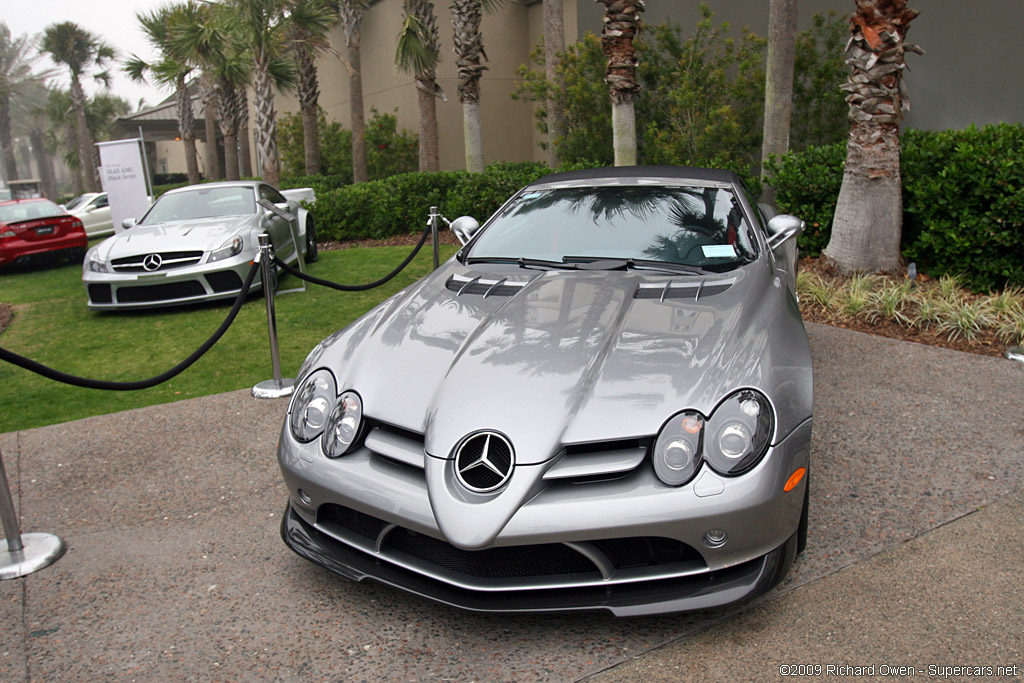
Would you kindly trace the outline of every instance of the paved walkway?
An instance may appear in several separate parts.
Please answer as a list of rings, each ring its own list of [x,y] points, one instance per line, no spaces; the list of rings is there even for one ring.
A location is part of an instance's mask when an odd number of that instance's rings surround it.
[[[273,454],[286,405],[234,392],[0,436],[0,444],[25,530],[57,533],[68,542],[69,552],[56,565],[24,579],[0,582],[0,681],[109,680],[336,680],[779,681],[781,666],[821,667],[819,678],[877,677],[1024,681],[1024,365],[810,325],[816,372],[810,544],[783,585],[754,603],[712,613],[626,620],[597,615],[504,617],[464,613],[375,585],[351,584],[291,554],[277,536],[285,495]],[[946,670],[955,667],[992,667],[992,677],[983,670]],[[4,410],[17,409],[15,397],[5,397]]]

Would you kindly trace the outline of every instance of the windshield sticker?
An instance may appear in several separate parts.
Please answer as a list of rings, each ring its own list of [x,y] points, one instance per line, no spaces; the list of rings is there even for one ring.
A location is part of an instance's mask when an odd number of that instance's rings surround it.
[[[532,192],[534,193],[525,194],[521,196],[521,199],[530,199],[535,198],[541,196],[541,192]]]
[[[735,247],[729,244],[724,245],[703,245],[702,248],[703,254],[705,258],[735,258],[737,254]]]

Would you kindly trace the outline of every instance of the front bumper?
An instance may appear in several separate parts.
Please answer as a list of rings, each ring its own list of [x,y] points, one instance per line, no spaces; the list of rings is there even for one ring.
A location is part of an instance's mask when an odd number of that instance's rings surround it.
[[[254,254],[250,253],[210,264],[205,264],[147,274],[98,273],[84,270],[83,279],[88,296],[88,307],[93,310],[128,310],[180,305],[236,298],[250,269]],[[254,292],[261,284],[258,275],[253,287]]]
[[[787,493],[782,488],[795,469],[808,466],[811,423],[809,419],[770,450],[754,470],[736,478],[715,478],[711,493],[702,474],[681,488],[662,486],[646,460],[635,471],[611,481],[572,483],[544,481],[546,465],[518,468],[515,475],[534,479],[520,507],[485,543],[445,533],[437,517],[448,495],[459,496],[440,474],[451,462],[426,457],[426,471],[379,457],[364,447],[337,460],[312,455],[283,431],[278,459],[292,499],[282,529],[283,540],[297,553],[354,580],[374,579],[461,608],[489,611],[548,611],[606,609],[620,616],[710,608],[752,597],[770,588],[783,577],[792,561],[807,479]],[[469,515],[471,527],[487,527],[486,505],[500,504],[501,493]],[[720,548],[709,547],[703,536],[711,529],[725,530],[728,539]],[[595,563],[587,568],[558,567],[561,552],[569,565],[581,554]],[[633,547],[626,555],[615,550]]]

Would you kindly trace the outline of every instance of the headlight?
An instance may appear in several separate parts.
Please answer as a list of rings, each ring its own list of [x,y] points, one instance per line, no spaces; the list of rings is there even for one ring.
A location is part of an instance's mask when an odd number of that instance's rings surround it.
[[[350,450],[357,439],[361,425],[362,411],[361,400],[357,394],[347,390],[339,397],[332,410],[328,419],[321,443],[324,453],[329,457],[340,457]]]
[[[105,273],[110,272],[105,262],[94,253],[89,256],[86,262],[86,268],[92,272]]]
[[[754,390],[743,390],[730,396],[717,407],[707,423],[704,446],[704,455],[711,467],[719,473],[728,476],[742,474],[756,465],[767,451],[774,428],[774,415],[766,397]]]
[[[289,424],[293,436],[302,443],[307,443],[320,436],[324,429],[337,397],[335,380],[331,372],[325,369],[318,369],[307,377],[295,393],[289,409]]]
[[[701,460],[701,451],[704,421],[702,416],[695,412],[689,411],[673,416],[662,429],[655,444],[653,461],[656,474],[663,483],[672,486],[679,486],[688,482],[698,470]]]
[[[240,236],[236,236],[231,240],[215,251],[211,252],[208,262],[212,262],[232,257],[240,253],[243,247],[243,241]]]

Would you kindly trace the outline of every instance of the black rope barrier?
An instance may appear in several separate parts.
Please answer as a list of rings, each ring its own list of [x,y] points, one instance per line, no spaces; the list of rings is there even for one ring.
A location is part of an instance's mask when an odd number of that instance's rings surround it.
[[[429,225],[413,250],[395,269],[383,277],[373,282],[362,285],[343,285],[309,275],[296,269],[274,256],[274,263],[287,273],[306,281],[340,291],[352,292],[369,290],[387,283],[398,274],[412,261],[423,246],[431,232]]]
[[[79,387],[118,391],[131,391],[149,388],[173,378],[192,365],[210,349],[223,335],[233,322],[242,307],[259,267],[259,263],[253,263],[228,315],[217,330],[193,353],[168,371],[154,377],[144,380],[122,382],[118,381],[98,380],[79,377],[58,371],[0,347],[0,359],[18,366],[52,380]]]

